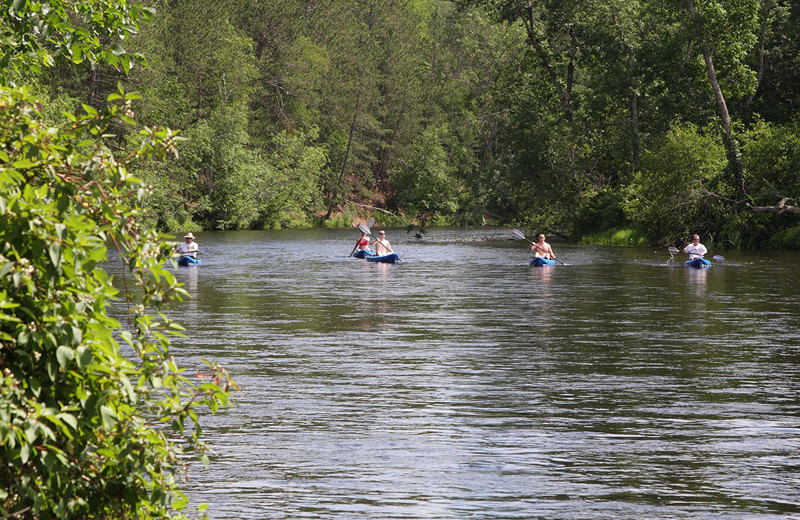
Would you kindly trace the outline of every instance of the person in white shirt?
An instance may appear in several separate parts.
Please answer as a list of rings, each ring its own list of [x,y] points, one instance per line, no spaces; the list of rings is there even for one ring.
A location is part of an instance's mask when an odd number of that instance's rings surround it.
[[[691,260],[699,257],[702,258],[708,251],[704,245],[700,243],[700,238],[698,234],[694,234],[692,238],[692,243],[688,244],[684,249],[683,252],[689,254],[689,259]]]
[[[191,232],[184,236],[185,242],[178,245],[176,252],[182,257],[189,257],[193,259],[196,259],[199,248],[198,244],[194,240],[194,236]]]

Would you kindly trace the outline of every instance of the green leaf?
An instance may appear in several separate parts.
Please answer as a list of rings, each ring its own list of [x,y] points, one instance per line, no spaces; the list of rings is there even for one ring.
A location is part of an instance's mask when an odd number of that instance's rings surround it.
[[[60,243],[56,242],[52,242],[49,247],[49,255],[52,262],[55,267],[59,267],[61,263],[61,247]]]
[[[79,346],[77,349],[77,359],[78,365],[81,369],[85,369],[90,365],[93,360],[93,354],[90,348],[83,346]]]
[[[56,234],[59,239],[60,240],[64,240],[66,235],[65,230],[66,232],[66,226],[62,223],[56,223],[55,226]]]
[[[61,413],[57,415],[57,418],[68,424],[72,429],[77,430],[78,428],[78,420],[74,415],[66,413]]]
[[[84,58],[82,47],[78,43],[74,43],[71,48],[72,55],[72,59],[73,63],[78,64],[82,63]]]
[[[83,337],[83,333],[80,328],[73,326],[72,325],[71,329],[73,340],[73,344],[80,344],[82,341]]]
[[[110,406],[106,405],[102,405],[100,408],[101,418],[104,426],[108,429],[112,429],[117,421],[117,417],[115,411]]]
[[[17,169],[26,169],[31,168],[36,166],[38,164],[26,158],[17,160],[13,163],[13,167]]]
[[[24,464],[28,461],[30,454],[30,445],[26,443],[21,446],[20,451],[20,457],[22,464]]]
[[[58,362],[62,369],[65,369],[68,365],[75,357],[75,352],[71,347],[61,346],[57,348],[56,354]]]
[[[40,379],[33,377],[28,380],[29,387],[35,396],[38,398],[40,394],[42,385]]]

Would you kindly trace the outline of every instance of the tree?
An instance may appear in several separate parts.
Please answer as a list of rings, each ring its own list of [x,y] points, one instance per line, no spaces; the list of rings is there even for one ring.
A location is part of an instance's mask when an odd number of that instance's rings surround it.
[[[729,166],[733,172],[739,194],[742,199],[747,198],[747,189],[738,146],[733,132],[730,115],[722,88],[717,76],[717,70],[714,64],[715,48],[727,48],[730,52],[729,59],[737,66],[755,39],[753,29],[756,25],[758,2],[754,0],[744,0],[736,2],[730,2],[726,5],[716,1],[706,3],[703,12],[699,12],[694,0],[685,0],[689,18],[704,60],[709,82],[718,107],[723,139],[728,156]],[[751,76],[753,71],[745,71],[743,66],[738,68],[747,76]],[[713,28],[718,28],[716,33],[708,34]],[[753,90],[755,85],[750,86]]]
[[[119,88],[100,111],[86,104],[81,114],[68,114],[65,122],[52,127],[43,120],[41,106],[48,101],[33,95],[27,87],[0,86],[0,398],[0,516],[31,518],[150,518],[179,517],[187,502],[178,485],[183,465],[182,454],[194,451],[201,457],[205,447],[200,438],[198,408],[226,406],[232,383],[223,369],[213,363],[197,370],[197,379],[179,369],[170,351],[170,334],[179,334],[182,328],[157,310],[185,293],[165,265],[173,247],[141,222],[141,203],[146,187],[127,172],[135,161],[176,153],[177,136],[168,129],[141,127],[138,146],[128,153],[119,149],[111,128],[134,127],[133,104],[138,97]],[[44,9],[36,2],[16,1],[4,10],[0,26],[22,36],[21,44],[2,44],[2,76],[7,78],[13,68],[49,66],[59,55],[128,67],[133,61],[116,39],[110,48],[99,44],[107,36],[121,39],[135,31],[145,10],[124,0],[73,2],[54,0]],[[128,316],[120,322],[109,315],[108,305],[120,295],[103,267],[107,259],[107,244],[112,244],[124,265],[123,278]],[[71,21],[82,15],[90,22],[74,27]]]

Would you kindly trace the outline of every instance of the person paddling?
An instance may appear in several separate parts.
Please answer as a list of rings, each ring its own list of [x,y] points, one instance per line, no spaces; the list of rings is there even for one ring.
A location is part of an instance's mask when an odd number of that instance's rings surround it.
[[[534,257],[541,257],[547,259],[555,259],[556,257],[555,253],[554,253],[550,244],[545,241],[546,236],[542,233],[539,233],[537,242],[531,244],[530,248],[533,253]]]
[[[366,233],[362,231],[361,235],[353,252],[354,254],[357,250],[360,251],[365,251],[369,254],[371,254],[370,246],[370,241]]]
[[[375,249],[376,255],[381,256],[390,253],[394,253],[389,242],[385,237],[386,234],[384,230],[379,231],[379,236],[377,240],[373,240],[371,244],[375,244]]]
[[[692,242],[687,245],[683,250],[683,252],[688,254],[690,260],[697,258],[702,258],[708,251],[704,245],[700,243],[700,238],[698,234],[694,234],[692,237]]]
[[[183,257],[188,257],[194,259],[196,259],[199,248],[198,244],[194,240],[194,235],[190,232],[184,236],[185,242],[178,245],[176,252]]]

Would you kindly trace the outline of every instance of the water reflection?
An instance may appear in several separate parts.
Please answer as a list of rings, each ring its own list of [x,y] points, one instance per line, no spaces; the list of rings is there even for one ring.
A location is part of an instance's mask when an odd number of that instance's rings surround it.
[[[469,236],[462,230],[433,230],[421,240],[393,229],[393,244],[405,261],[397,266],[373,264],[344,257],[353,245],[350,229],[208,234],[203,247],[216,253],[198,269],[177,272],[193,297],[174,313],[192,332],[191,340],[177,339],[174,351],[191,363],[206,358],[223,362],[242,387],[234,409],[206,419],[203,427],[216,453],[209,468],[191,466],[190,498],[208,504],[211,518],[261,519],[488,518],[770,518],[800,514],[800,432],[800,351],[798,255],[782,255],[770,263],[698,270],[666,265],[649,250],[589,248],[558,244],[558,252],[572,267],[532,268],[523,263],[519,242],[453,240]]]
[[[689,285],[692,290],[694,295],[699,298],[703,298],[706,293],[706,285],[709,269],[685,268],[689,274],[688,277]]]

